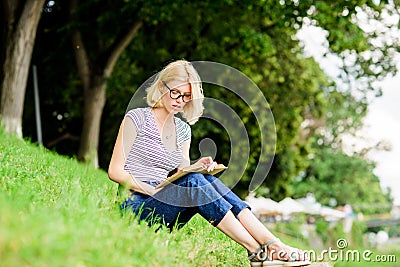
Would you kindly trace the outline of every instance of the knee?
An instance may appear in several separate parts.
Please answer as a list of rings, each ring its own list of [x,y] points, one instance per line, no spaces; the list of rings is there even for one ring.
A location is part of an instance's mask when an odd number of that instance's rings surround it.
[[[214,176],[209,174],[205,174],[204,177],[209,183],[213,183],[217,178],[218,180],[218,178]]]
[[[187,179],[190,184],[195,185],[199,186],[209,184],[208,180],[206,179],[205,175],[204,175],[200,173],[191,173],[187,175]]]

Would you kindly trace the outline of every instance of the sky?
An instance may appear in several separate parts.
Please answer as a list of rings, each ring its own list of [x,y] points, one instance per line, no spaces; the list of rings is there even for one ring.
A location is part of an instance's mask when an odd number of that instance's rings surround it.
[[[368,157],[376,162],[377,165],[374,172],[380,180],[383,189],[390,187],[394,198],[394,204],[400,205],[400,73],[397,76],[384,79],[381,83],[383,95],[374,99],[368,108],[369,110],[364,123],[364,127],[357,135],[364,138],[352,140],[357,148],[364,146],[369,142],[373,143],[380,140],[386,141],[391,147],[391,151],[382,151],[369,153]],[[329,76],[334,77],[337,73],[337,59],[333,56],[324,57],[322,56],[326,50],[326,32],[316,27],[308,27],[307,29],[301,30],[297,36],[305,44],[305,53],[314,57],[317,62],[319,62],[321,67]]]
[[[363,130],[363,133],[377,140],[385,140],[389,142],[392,149],[388,152],[382,152],[370,154],[369,157],[378,163],[374,173],[380,178],[381,184],[384,188],[390,186],[392,190],[392,194],[395,198],[395,204],[400,206],[400,76],[399,73],[396,77],[386,79],[382,82],[383,96],[375,99],[373,103],[369,107],[369,111],[365,121],[365,126]]]

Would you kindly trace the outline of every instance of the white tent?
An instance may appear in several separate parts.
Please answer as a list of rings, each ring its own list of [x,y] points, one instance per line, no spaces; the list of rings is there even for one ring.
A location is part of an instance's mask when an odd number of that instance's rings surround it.
[[[286,197],[286,198],[279,202],[279,204],[281,207],[281,212],[286,215],[292,214],[293,213],[297,213],[306,212],[304,205],[289,197]]]
[[[319,215],[324,217],[329,220],[337,220],[345,218],[345,213],[342,211],[336,210],[326,206],[324,206],[308,197],[309,198],[295,199],[288,197],[279,202],[279,203],[269,198],[259,197],[254,197],[254,195],[249,195],[251,196],[246,197],[245,202],[248,203],[254,213],[258,215],[276,215],[280,214],[286,216],[290,215],[294,213],[304,213],[312,215]]]
[[[297,201],[304,205],[305,209],[305,213],[313,215],[319,215],[324,217],[330,220],[336,220],[341,219],[345,217],[345,213],[341,211],[330,208],[331,207],[323,206],[317,202],[313,194],[308,194],[305,198],[301,198],[296,200]]]
[[[245,202],[248,203],[254,213],[260,215],[273,215],[280,214],[282,209],[279,203],[269,198],[259,197],[250,196],[246,197]]]
[[[320,210],[322,205],[320,203],[316,202],[315,198],[311,195],[307,195],[307,197],[303,198],[296,199],[296,201],[302,205],[303,205],[305,213],[313,215],[320,215]]]
[[[330,208],[331,207],[322,206],[319,212],[321,216],[325,217],[329,217],[339,219],[345,218],[346,215],[345,212]]]

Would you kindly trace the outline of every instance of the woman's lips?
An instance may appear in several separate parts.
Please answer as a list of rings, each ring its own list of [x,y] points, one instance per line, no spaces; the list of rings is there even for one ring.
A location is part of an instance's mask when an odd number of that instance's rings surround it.
[[[179,105],[173,105],[171,106],[175,109],[181,109],[181,106]]]

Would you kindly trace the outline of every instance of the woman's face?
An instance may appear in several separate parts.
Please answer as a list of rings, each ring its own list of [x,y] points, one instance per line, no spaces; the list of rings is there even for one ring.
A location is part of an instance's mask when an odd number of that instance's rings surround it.
[[[162,85],[166,91],[162,98],[163,105],[169,114],[170,113],[175,114],[182,111],[187,102],[191,101],[191,88],[190,83],[183,83],[179,81],[171,81],[167,83],[163,82]]]

